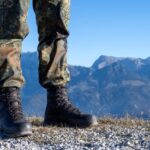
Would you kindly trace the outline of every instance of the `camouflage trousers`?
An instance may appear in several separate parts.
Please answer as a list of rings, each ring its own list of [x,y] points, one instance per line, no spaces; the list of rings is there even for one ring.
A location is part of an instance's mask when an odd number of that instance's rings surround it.
[[[46,88],[49,84],[58,85],[66,84],[70,79],[70,74],[68,70],[67,63],[66,52],[67,54],[67,38],[69,34],[67,29],[69,18],[70,0],[33,0],[33,5],[34,11],[36,15],[36,19],[38,28],[39,38],[38,50],[39,58],[39,81],[42,86]],[[22,42],[29,32],[27,22],[26,24],[27,11],[28,13],[29,0],[0,0],[0,87],[7,87],[14,86],[21,87],[24,85],[25,81],[24,77],[23,77],[20,63]]]

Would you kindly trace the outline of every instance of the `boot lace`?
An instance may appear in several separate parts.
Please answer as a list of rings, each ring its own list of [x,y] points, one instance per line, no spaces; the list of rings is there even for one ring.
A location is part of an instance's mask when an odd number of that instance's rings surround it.
[[[56,101],[59,108],[60,105],[62,109],[67,111],[70,112],[78,114],[81,114],[80,110],[73,105],[73,104],[68,97],[67,88],[64,86],[58,86],[56,90]]]

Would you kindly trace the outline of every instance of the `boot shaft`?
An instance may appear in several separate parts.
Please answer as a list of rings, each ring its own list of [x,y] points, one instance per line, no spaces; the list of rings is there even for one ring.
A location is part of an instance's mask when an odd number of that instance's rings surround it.
[[[13,121],[15,121],[23,119],[23,115],[22,108],[21,99],[20,92],[19,88],[15,87],[10,87],[6,88],[1,88],[0,91],[0,115],[1,115],[4,117],[11,119]],[[5,113],[5,115],[2,115],[3,113],[4,111]]]

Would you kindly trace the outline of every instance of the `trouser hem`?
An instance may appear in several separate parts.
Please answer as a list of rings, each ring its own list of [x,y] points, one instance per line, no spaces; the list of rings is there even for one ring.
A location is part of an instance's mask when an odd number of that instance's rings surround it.
[[[12,81],[14,82],[11,81],[9,81],[7,82],[2,85],[0,85],[0,88],[11,87],[15,87],[22,88],[24,84],[25,83],[21,83],[17,81]]]
[[[48,88],[51,86],[63,86],[67,85],[70,80],[69,81],[65,81],[57,83],[53,82],[50,82],[43,85],[42,83],[41,85],[42,87],[47,89]]]

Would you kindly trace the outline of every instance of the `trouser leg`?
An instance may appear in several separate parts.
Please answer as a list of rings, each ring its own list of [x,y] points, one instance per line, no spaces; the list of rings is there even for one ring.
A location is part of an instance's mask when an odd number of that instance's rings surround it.
[[[37,25],[38,26],[39,40],[38,50],[39,54],[39,80],[40,84],[44,87],[46,87],[50,84],[55,85],[63,85],[67,83],[70,79],[70,74],[68,70],[66,54],[67,54],[67,38],[69,34],[67,29],[69,18],[69,12],[70,0],[33,0],[33,4],[36,15]]]
[[[28,33],[28,27],[26,23],[26,19],[29,2],[29,0],[0,0],[0,88],[3,87],[12,87],[10,86],[22,87],[25,81],[22,72],[20,64],[21,50],[22,41]]]

